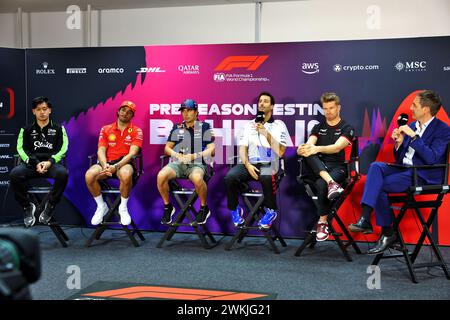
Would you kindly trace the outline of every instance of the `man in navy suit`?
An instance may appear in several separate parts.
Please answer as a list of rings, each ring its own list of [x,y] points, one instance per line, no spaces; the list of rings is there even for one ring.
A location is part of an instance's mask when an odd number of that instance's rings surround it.
[[[411,107],[412,117],[417,120],[410,124],[401,126],[393,131],[392,138],[395,142],[394,153],[397,164],[406,165],[425,165],[442,164],[446,162],[446,148],[450,140],[450,127],[435,117],[441,106],[441,100],[438,94],[430,90],[424,90],[417,94]],[[377,225],[382,227],[382,234],[375,247],[369,250],[367,254],[378,254],[387,249],[397,239],[392,227],[393,218],[390,212],[390,207],[387,194],[406,191],[412,184],[413,169],[393,167],[386,163],[374,162],[370,166],[367,176],[363,196],[361,202],[362,214],[357,223],[349,225],[349,230],[355,232],[372,233],[372,227],[370,220],[371,211],[375,209]],[[418,183],[422,185],[443,183],[444,172],[442,168],[427,170],[418,170]]]

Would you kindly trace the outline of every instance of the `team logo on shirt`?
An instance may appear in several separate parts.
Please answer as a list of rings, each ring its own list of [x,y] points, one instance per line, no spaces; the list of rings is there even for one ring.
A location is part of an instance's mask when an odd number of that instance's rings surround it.
[[[131,128],[130,128],[128,129],[128,133],[130,133],[134,130]]]
[[[48,129],[48,134],[49,136],[53,136],[56,135],[56,130],[54,129]]]

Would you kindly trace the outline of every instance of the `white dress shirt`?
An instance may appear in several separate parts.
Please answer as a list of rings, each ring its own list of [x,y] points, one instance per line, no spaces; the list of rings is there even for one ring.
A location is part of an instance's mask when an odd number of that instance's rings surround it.
[[[403,164],[408,165],[413,165],[413,161],[412,161],[415,151],[410,145],[403,159]],[[415,123],[416,129],[415,133],[421,138],[426,129],[429,124],[435,117],[432,117],[432,118],[421,126],[420,125],[419,121],[418,121]]]

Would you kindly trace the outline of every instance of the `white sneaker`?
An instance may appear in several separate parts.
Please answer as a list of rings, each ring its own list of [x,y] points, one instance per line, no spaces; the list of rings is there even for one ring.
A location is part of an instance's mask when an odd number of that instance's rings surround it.
[[[95,226],[103,222],[103,218],[107,213],[109,209],[106,203],[105,202],[103,206],[97,206],[97,208],[94,215],[91,220],[91,224]]]
[[[128,209],[126,206],[119,206],[118,212],[120,216],[120,223],[123,225],[129,225],[131,222],[131,218],[129,214]]]

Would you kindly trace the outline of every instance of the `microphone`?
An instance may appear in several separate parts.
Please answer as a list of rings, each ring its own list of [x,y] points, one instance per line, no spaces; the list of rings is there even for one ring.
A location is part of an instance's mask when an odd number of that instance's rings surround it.
[[[262,111],[258,111],[255,119],[255,123],[260,123],[264,122],[264,117],[265,119],[264,112]]]
[[[409,119],[409,116],[407,114],[403,113],[401,113],[397,119],[398,128],[399,127],[405,125],[406,125]]]

